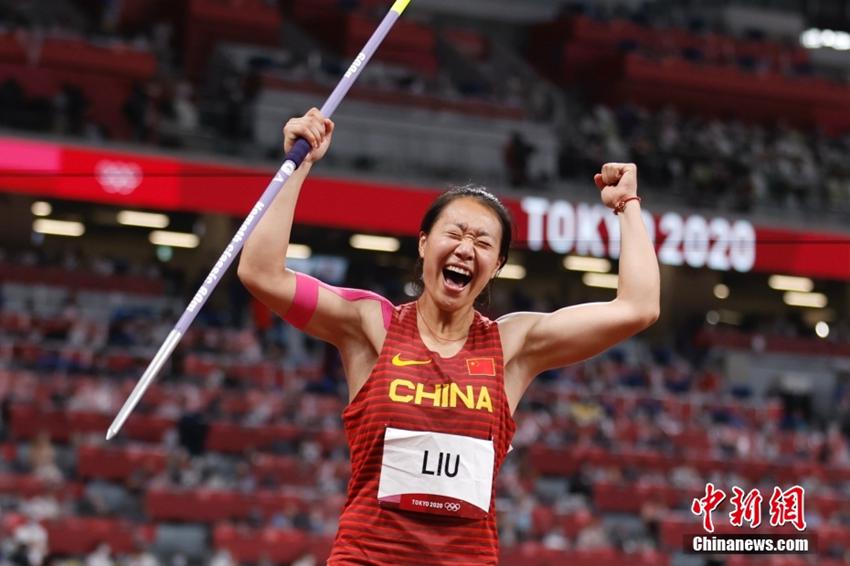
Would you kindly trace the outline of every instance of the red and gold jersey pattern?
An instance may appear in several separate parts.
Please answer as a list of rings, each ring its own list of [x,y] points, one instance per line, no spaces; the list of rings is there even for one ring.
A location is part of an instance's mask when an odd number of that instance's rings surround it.
[[[495,519],[495,478],[508,451],[515,429],[504,387],[504,368],[498,324],[476,312],[468,337],[461,351],[451,358],[443,358],[427,349],[420,337],[416,320],[416,306],[415,302],[395,307],[384,345],[375,367],[360,391],[342,414],[351,454],[351,476],[348,487],[348,497],[340,518],[339,527],[328,565],[481,565],[498,563],[498,536]],[[462,519],[380,507],[377,497],[386,427],[462,435],[493,441],[495,456],[493,486],[489,513],[482,519]]]

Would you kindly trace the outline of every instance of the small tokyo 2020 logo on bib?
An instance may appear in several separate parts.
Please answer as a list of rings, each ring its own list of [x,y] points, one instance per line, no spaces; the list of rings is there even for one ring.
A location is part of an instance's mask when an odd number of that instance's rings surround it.
[[[378,492],[379,503],[383,506],[409,511],[476,519],[484,518],[489,511],[492,492],[492,484],[495,454],[492,441],[458,435],[421,431],[410,431],[388,427],[385,432],[383,457]]]

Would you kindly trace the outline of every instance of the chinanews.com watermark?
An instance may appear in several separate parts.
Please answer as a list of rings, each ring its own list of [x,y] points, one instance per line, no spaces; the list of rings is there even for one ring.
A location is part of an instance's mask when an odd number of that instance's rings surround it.
[[[810,539],[811,535],[730,535],[686,535],[686,548],[690,553],[732,554],[771,554],[775,553],[790,554],[809,553],[814,551]]]
[[[685,534],[683,543],[685,552],[719,554],[804,554],[816,552],[816,539],[813,534],[805,533],[805,489],[797,484],[785,490],[775,486],[767,502],[769,526],[776,529],[791,526],[798,532],[782,533],[754,533],[762,524],[762,505],[766,498],[755,488],[747,492],[737,486],[733,486],[729,502],[732,508],[728,513],[729,525],[734,528],[750,528],[746,534],[724,532],[716,534],[713,514],[727,497],[725,492],[708,482],[704,497],[692,499],[691,512],[695,515],[701,517],[704,534]]]

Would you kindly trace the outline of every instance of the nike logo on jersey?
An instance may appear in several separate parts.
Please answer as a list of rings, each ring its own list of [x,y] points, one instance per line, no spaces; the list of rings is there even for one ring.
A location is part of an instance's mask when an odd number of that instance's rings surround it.
[[[400,353],[395,355],[392,359],[392,364],[395,366],[402,367],[418,365],[426,365],[431,363],[431,360],[401,360]]]

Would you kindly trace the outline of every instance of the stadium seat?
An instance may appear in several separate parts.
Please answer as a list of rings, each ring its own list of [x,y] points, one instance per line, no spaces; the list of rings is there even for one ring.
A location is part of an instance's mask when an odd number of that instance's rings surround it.
[[[93,551],[99,544],[106,543],[114,552],[125,553],[134,552],[137,548],[139,541],[136,536],[135,528],[126,522],[121,520],[106,518],[89,518],[69,517],[53,521],[45,521],[44,526],[47,531],[51,552],[60,555],[84,555]]]
[[[84,478],[97,478],[116,481],[127,480],[135,471],[144,471],[149,477],[165,470],[166,461],[166,451],[161,448],[134,446],[124,448],[112,449],[101,446],[89,445],[82,445],[77,450],[77,473]]]
[[[207,440],[207,446],[210,450],[229,453],[242,453],[249,450],[269,448],[278,443],[283,443],[297,439],[300,432],[297,427],[286,425],[268,425],[253,427],[244,427],[236,424],[216,422],[211,424]]]
[[[309,547],[308,537],[304,532],[289,530],[266,529],[260,530],[236,528],[226,524],[220,524],[215,527],[213,533],[213,545],[217,548],[227,549],[235,559],[241,563],[255,563],[263,559],[269,560],[275,563],[290,563],[301,557]]]

